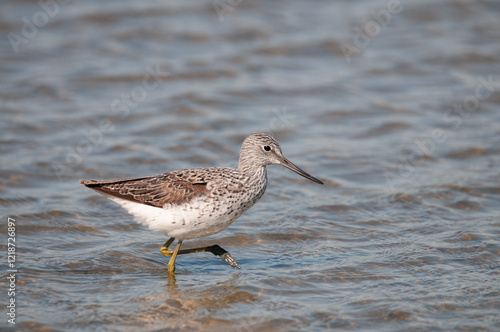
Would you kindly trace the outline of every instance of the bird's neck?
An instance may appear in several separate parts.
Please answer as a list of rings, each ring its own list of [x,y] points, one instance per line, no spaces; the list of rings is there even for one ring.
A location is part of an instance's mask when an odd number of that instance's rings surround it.
[[[267,178],[266,167],[264,166],[253,163],[251,158],[247,158],[244,156],[240,156],[238,168],[238,170],[247,176],[252,179],[260,180],[265,182],[266,178]]]

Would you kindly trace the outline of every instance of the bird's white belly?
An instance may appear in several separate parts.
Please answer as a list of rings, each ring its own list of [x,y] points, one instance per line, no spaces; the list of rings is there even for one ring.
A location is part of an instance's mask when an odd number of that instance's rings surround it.
[[[247,209],[254,204],[249,204],[243,209],[233,208],[230,206],[220,206],[217,208],[208,201],[200,199],[195,199],[191,202],[179,205],[168,204],[161,208],[130,201],[111,196],[107,198],[119,204],[136,218],[134,219],[141,224],[146,226],[153,230],[161,232],[171,237],[177,238],[182,240],[196,238],[211,235],[219,232],[226,228],[233,222]]]

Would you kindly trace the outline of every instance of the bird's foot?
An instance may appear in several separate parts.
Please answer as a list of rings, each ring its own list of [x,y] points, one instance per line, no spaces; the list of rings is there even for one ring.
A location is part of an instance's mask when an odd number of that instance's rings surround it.
[[[221,259],[231,266],[231,267],[240,269],[240,267],[234,259],[230,254],[230,253],[218,245],[214,245],[209,247],[206,249],[214,254],[221,257]]]
[[[228,251],[220,256],[222,260],[229,264],[231,267],[241,269],[239,265],[237,263],[229,253]]]
[[[168,257],[172,256],[173,252],[174,251],[169,250],[168,247],[162,246],[160,250],[163,255],[167,257]]]

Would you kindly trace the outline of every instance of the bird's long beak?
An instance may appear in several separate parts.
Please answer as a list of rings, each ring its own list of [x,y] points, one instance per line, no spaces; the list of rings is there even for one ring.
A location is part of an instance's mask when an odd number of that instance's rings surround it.
[[[282,159],[280,164],[285,167],[308,179],[315,182],[319,184],[323,184],[323,182],[304,171],[294,164],[284,157],[281,157],[284,159]]]

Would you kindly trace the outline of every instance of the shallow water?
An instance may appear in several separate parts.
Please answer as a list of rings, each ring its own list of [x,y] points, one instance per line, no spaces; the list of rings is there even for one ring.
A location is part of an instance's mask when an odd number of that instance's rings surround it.
[[[500,37],[499,4],[494,1],[401,1],[395,8],[390,1],[309,1],[255,2],[222,0],[213,2],[111,1],[62,2],[44,9],[35,1],[4,1],[0,6],[0,67],[1,153],[2,258],[1,326],[19,330],[209,330],[270,331],[343,329],[348,330],[500,330],[500,231]],[[243,269],[235,270],[208,252],[178,257],[175,277],[168,277],[165,258],[158,252],[166,237],[140,226],[118,206],[79,184],[79,179],[110,179],[151,175],[170,170],[203,166],[236,166],[240,145],[246,134],[267,131],[280,140],[285,156],[326,183],[322,187],[280,167],[268,167],[269,183],[265,196],[228,229],[214,236],[185,242],[186,248],[216,243],[230,251]],[[16,268],[15,296],[8,295],[8,218],[15,220]],[[13,297],[16,302],[16,325],[9,324],[6,306]]]

